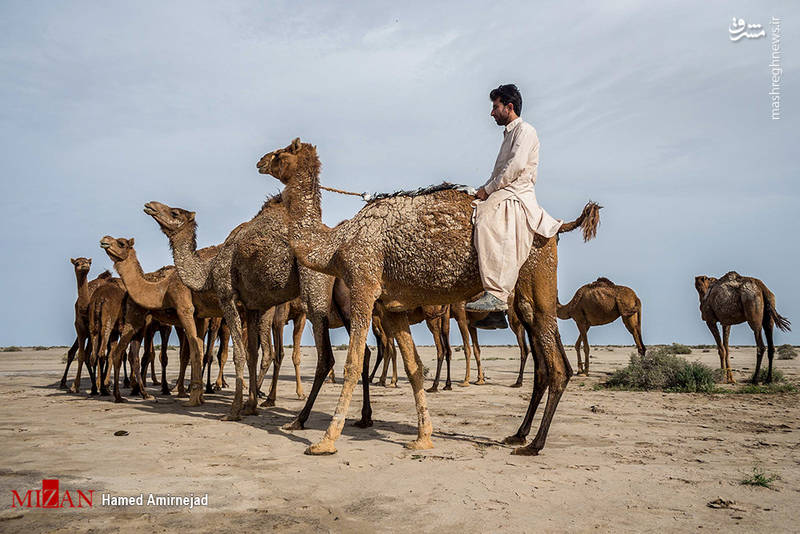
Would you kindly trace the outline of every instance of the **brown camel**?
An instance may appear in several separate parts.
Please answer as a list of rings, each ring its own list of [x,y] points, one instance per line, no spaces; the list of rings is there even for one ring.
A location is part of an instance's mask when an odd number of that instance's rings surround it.
[[[126,292],[115,284],[103,284],[93,294],[89,302],[88,318],[91,347],[90,359],[87,368],[92,379],[92,385],[90,395],[97,395],[99,386],[101,395],[108,395],[107,383],[108,355],[113,350],[121,330],[123,317],[123,304]],[[98,366],[100,370],[99,385],[96,379]]]
[[[268,153],[257,164],[260,173],[272,175],[285,185],[283,197],[287,205],[289,232],[287,237],[298,261],[307,267],[342,279],[351,291],[351,332],[342,391],[332,420],[323,438],[305,451],[309,454],[331,454],[336,452],[335,441],[341,433],[363,360],[364,348],[374,305],[378,302],[385,310],[383,326],[397,340],[412,387],[418,416],[418,437],[406,447],[413,449],[431,449],[432,426],[425,400],[423,368],[409,331],[407,311],[421,305],[446,304],[467,299],[482,290],[476,252],[472,244],[472,196],[447,184],[416,192],[381,196],[369,202],[352,218],[330,229],[321,220],[319,175],[320,165],[315,146],[301,143],[299,137],[285,148]],[[545,389],[549,388],[549,395],[539,431],[530,445],[516,449],[519,454],[537,454],[544,446],[548,430],[558,403],[572,372],[559,338],[556,317],[557,286],[556,281],[557,251],[555,238],[547,239],[537,236],[528,259],[521,269],[516,287],[515,307],[535,347],[535,384],[528,411],[518,432],[507,439],[507,443],[523,444]],[[590,203],[577,220],[562,226],[565,232],[582,225],[586,239],[595,233],[599,206]]]
[[[615,284],[607,278],[601,277],[595,281],[585,285],[578,289],[570,302],[565,305],[558,304],[557,314],[560,320],[574,319],[580,333],[575,345],[578,361],[578,373],[588,376],[589,368],[589,346],[587,334],[590,327],[608,324],[621,317],[624,325],[632,335],[639,354],[644,357],[646,351],[641,332],[642,309],[640,300],[631,288]],[[585,358],[581,362],[581,343],[583,346]]]
[[[161,311],[175,314],[187,340],[191,369],[190,398],[185,406],[197,406],[203,403],[202,370],[203,343],[199,336],[198,331],[202,332],[202,318],[219,316],[220,310],[214,294],[194,292],[184,285],[174,267],[170,266],[162,268],[158,280],[149,280],[145,277],[136,255],[134,239],[114,238],[106,235],[100,242],[102,247],[114,263],[114,267],[120,275],[131,299],[138,305],[149,312]],[[212,256],[216,254],[216,249],[202,249],[201,254]],[[179,376],[179,389],[183,384],[183,376]]]
[[[211,290],[217,295],[233,340],[236,381],[234,400],[226,420],[239,420],[242,414],[244,379],[243,367],[246,359],[250,383],[247,403],[243,410],[245,415],[257,413],[258,374],[256,370],[257,341],[266,337],[265,329],[260,328],[259,336],[248,336],[248,350],[244,346],[243,330],[249,324],[262,323],[259,318],[278,305],[300,297],[305,303],[308,316],[312,323],[318,358],[314,382],[304,407],[289,427],[302,429],[319,391],[334,362],[329,335],[329,315],[332,303],[343,318],[349,331],[349,306],[342,305],[337,301],[333,278],[298,265],[288,244],[288,216],[282,194],[267,200],[253,220],[237,226],[219,248],[219,254],[212,260],[203,259],[196,253],[196,228],[195,213],[156,202],[146,203],[144,211],[154,219],[169,240],[175,264],[182,281],[194,291]],[[367,384],[365,384],[360,427],[372,424]],[[245,312],[240,314],[236,303],[240,304]],[[315,209],[321,214],[318,198]],[[270,364],[262,361],[262,370]],[[364,370],[365,383],[368,372]]]
[[[757,347],[756,358],[756,366],[752,381],[756,385],[759,380],[760,369],[765,348],[761,333],[763,328],[768,348],[768,369],[766,382],[770,383],[772,379],[773,358],[774,354],[773,333],[774,325],[783,331],[790,331],[790,321],[777,312],[774,295],[760,279],[742,276],[732,270],[719,279],[700,275],[695,277],[695,287],[699,295],[701,316],[713,335],[718,349],[721,367],[728,383],[736,383],[730,366],[728,342],[731,325],[747,322],[754,334]],[[722,326],[723,334],[721,339],[717,325],[718,321]]]
[[[91,350],[91,344],[87,345],[89,337],[88,308],[91,297],[97,288],[109,281],[120,284],[119,279],[113,279],[110,271],[105,271],[92,281],[88,281],[88,276],[92,260],[84,257],[70,259],[74,268],[77,284],[78,294],[75,306],[75,326],[77,337],[67,354],[67,363],[59,386],[62,390],[67,388],[67,377],[69,369],[77,353],[80,362],[85,361],[86,353]],[[79,362],[79,366],[84,364]],[[82,360],[80,354],[83,354]]]

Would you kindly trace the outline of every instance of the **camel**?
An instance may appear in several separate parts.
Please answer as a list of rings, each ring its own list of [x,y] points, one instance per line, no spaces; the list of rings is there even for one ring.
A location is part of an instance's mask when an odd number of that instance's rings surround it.
[[[596,280],[579,288],[568,304],[562,306],[559,301],[557,310],[558,318],[564,320],[573,319],[578,327],[579,335],[575,345],[578,362],[578,374],[589,375],[589,346],[587,334],[590,327],[608,324],[621,317],[623,323],[632,336],[639,354],[644,357],[646,351],[641,332],[642,311],[641,302],[634,291],[628,287],[615,284],[607,278],[600,277]],[[585,359],[581,362],[581,345],[583,345]]]
[[[695,277],[695,287],[699,295],[701,316],[714,337],[717,347],[721,365],[727,383],[736,383],[730,366],[728,342],[731,325],[747,322],[754,334],[757,347],[755,369],[751,383],[758,384],[760,369],[765,348],[762,336],[762,328],[767,341],[768,359],[768,368],[766,383],[772,383],[772,376],[774,349],[773,338],[773,327],[777,326],[781,331],[790,331],[790,321],[778,313],[774,295],[760,279],[742,276],[732,270],[719,279],[702,275]],[[721,339],[717,325],[718,321],[722,326],[723,334]]]
[[[215,317],[221,314],[216,296],[208,292],[191,291],[181,280],[175,267],[171,266],[164,267],[158,271],[160,276],[155,280],[148,280],[145,276],[134,250],[135,240],[105,236],[100,242],[121,277],[131,299],[138,305],[149,312],[158,311],[174,313],[186,339],[191,365],[190,399],[184,406],[197,406],[203,403],[202,366],[203,343],[197,331],[204,332],[201,325],[203,318]],[[216,255],[216,248],[210,247],[197,252],[202,256],[210,258]],[[179,389],[183,384],[182,374],[178,381]]]
[[[172,325],[162,323],[152,319],[146,328],[143,339],[144,353],[142,360],[142,367],[140,372],[144,386],[147,386],[147,368],[149,364],[151,375],[151,380],[154,385],[159,385],[164,383],[166,379],[166,368],[168,360],[167,354],[169,337],[172,329]],[[158,381],[155,371],[155,361],[154,338],[156,333],[160,334],[161,343],[159,360],[162,365],[162,378]]]
[[[67,377],[69,369],[77,352],[80,362],[85,361],[86,351],[91,349],[91,345],[86,346],[89,338],[88,309],[90,300],[96,289],[112,279],[110,271],[105,271],[92,281],[87,281],[92,262],[91,258],[79,257],[70,259],[75,271],[78,290],[78,295],[75,305],[75,317],[76,339],[67,354],[67,361],[63,375],[59,385],[60,389],[67,389]],[[84,354],[82,361],[80,354]],[[80,367],[84,363],[79,363]]]
[[[101,395],[109,395],[108,384],[109,355],[113,351],[122,328],[123,314],[126,292],[115,284],[104,284],[95,291],[90,300],[89,309],[89,329],[92,349],[88,368],[92,376],[91,369],[99,367],[100,371],[99,383]],[[97,384],[93,381],[90,395],[98,395]]]
[[[248,336],[248,350],[244,346],[243,330],[276,306],[299,297],[304,301],[308,317],[311,321],[318,356],[314,382],[303,409],[287,427],[297,429],[303,429],[323,382],[335,363],[329,335],[329,314],[333,305],[349,331],[349,305],[339,302],[332,277],[318,273],[297,264],[288,242],[288,216],[282,194],[268,199],[254,218],[234,229],[219,247],[219,252],[213,260],[203,258],[196,253],[196,213],[157,202],[145,203],[144,211],[154,219],[169,240],[180,279],[193,291],[210,290],[216,294],[224,313],[224,318],[231,332],[236,378],[234,398],[230,411],[223,420],[240,420],[243,415],[257,414],[258,375],[256,371],[257,341],[267,334],[262,327],[259,336]],[[370,426],[372,422],[367,383],[365,383],[361,419],[357,426]],[[243,411],[244,359],[248,365],[250,384],[247,401]],[[363,369],[364,382],[368,382],[368,356]],[[268,367],[270,361],[262,362],[262,369]],[[322,213],[317,198],[316,209]],[[241,305],[244,313],[240,313],[237,304]]]
[[[288,216],[288,241],[299,263],[308,268],[342,279],[350,289],[351,333],[342,388],[333,418],[321,440],[305,449],[307,454],[332,454],[336,452],[335,441],[341,434],[360,368],[364,362],[364,350],[369,323],[376,302],[385,309],[383,325],[388,334],[397,340],[412,387],[418,419],[418,437],[405,446],[411,449],[427,449],[433,447],[431,439],[432,427],[423,386],[423,367],[410,335],[407,311],[421,305],[447,304],[467,299],[482,290],[475,249],[472,243],[472,196],[447,183],[416,192],[379,195],[365,205],[354,217],[330,229],[321,220],[319,174],[321,165],[315,147],[296,138],[288,147],[265,154],[256,165],[260,173],[271,175],[284,184],[283,198]],[[515,308],[534,346],[535,384],[529,407],[520,429],[506,443],[523,444],[544,391],[549,388],[549,396],[537,435],[529,445],[515,449],[515,453],[535,455],[543,448],[555,410],[572,372],[558,334],[556,315],[557,290],[556,277],[557,256],[556,239],[537,236],[528,259],[521,269],[516,287]],[[564,224],[561,231],[569,231],[581,226],[586,240],[594,235],[598,221],[599,205],[589,202],[577,220]]]

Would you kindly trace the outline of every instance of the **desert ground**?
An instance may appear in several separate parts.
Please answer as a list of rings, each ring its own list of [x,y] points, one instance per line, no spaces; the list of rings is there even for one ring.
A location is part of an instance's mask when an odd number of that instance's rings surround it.
[[[220,421],[232,397],[231,388],[208,396],[200,408],[183,408],[180,398],[161,396],[157,387],[149,387],[157,402],[130,397],[126,403],[114,404],[109,397],[90,398],[57,389],[66,348],[0,354],[0,435],[2,439],[0,532],[173,532],[188,526],[195,532],[218,531],[361,532],[383,530],[406,532],[715,531],[797,531],[800,516],[800,394],[695,394],[596,390],[595,386],[627,361],[632,347],[593,347],[590,377],[573,377],[558,409],[545,450],[537,457],[516,457],[498,441],[517,430],[532,390],[532,360],[522,389],[512,389],[519,363],[517,347],[485,347],[483,355],[488,384],[428,394],[436,447],[428,451],[408,451],[402,445],[416,436],[416,418],[410,386],[402,374],[398,388],[372,387],[375,426],[364,430],[347,425],[335,456],[307,457],[303,449],[320,438],[330,419],[341,386],[325,384],[305,431],[285,432],[279,429],[303,406],[295,397],[290,357],[282,369],[277,406],[235,422]],[[43,478],[60,478],[61,490],[95,490],[92,509],[12,509],[12,490],[40,489]],[[101,494],[208,495],[208,507],[110,507],[99,504]],[[754,347],[737,347],[731,351],[737,379],[743,381],[755,365]],[[756,467],[777,477],[771,489],[740,484]],[[314,348],[303,348],[303,383],[308,392],[315,362]],[[775,360],[789,380],[800,381],[799,360]],[[718,366],[716,351],[695,349],[687,358]],[[464,378],[463,352],[454,353],[454,379]],[[435,369],[435,350],[419,347],[425,366]],[[360,413],[360,386],[349,411],[353,419]],[[177,377],[177,353],[170,352],[169,378]],[[337,376],[341,377],[345,352],[337,349]],[[708,506],[716,500],[732,501],[726,509]],[[228,365],[227,381],[233,383],[233,365]],[[567,350],[575,367],[574,349]]]

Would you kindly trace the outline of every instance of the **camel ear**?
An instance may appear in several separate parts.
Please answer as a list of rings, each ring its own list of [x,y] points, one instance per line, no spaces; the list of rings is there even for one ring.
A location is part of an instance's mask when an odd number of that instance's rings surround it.
[[[88,264],[91,265],[92,261],[92,260],[90,257],[88,260]]]
[[[301,147],[301,141],[299,137],[294,139],[291,145],[291,150],[294,154],[295,153],[299,151]]]
[[[189,212],[189,221],[194,221],[195,219],[196,212]]]
[[[70,262],[74,265],[76,265],[77,262],[76,261],[74,258],[70,258]]]
[[[131,237],[128,241],[129,246],[132,247],[134,246],[135,241],[133,237]]]

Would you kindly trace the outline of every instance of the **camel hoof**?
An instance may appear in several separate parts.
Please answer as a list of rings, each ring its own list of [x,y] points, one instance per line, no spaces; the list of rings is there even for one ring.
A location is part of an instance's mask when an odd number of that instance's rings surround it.
[[[59,389],[67,389],[67,385],[65,381],[61,381],[59,385]]]
[[[123,387],[130,387],[130,380],[128,379],[123,381]]]
[[[485,379],[482,377],[481,377],[473,384],[478,385],[485,385],[486,383]]]
[[[162,387],[161,391],[162,395],[169,396],[171,395],[171,392],[169,388],[166,388]]]
[[[143,400],[157,402],[157,399],[153,396],[149,394],[145,394],[143,397]]]
[[[287,423],[281,426],[282,431],[283,430],[289,431],[298,430],[303,430],[304,428],[303,424],[298,420],[297,419],[289,423]]]
[[[308,455],[331,455],[337,452],[333,441],[328,439],[324,439],[319,442],[308,447],[306,449],[304,453]]]
[[[463,382],[458,383],[458,386],[463,387],[469,387],[470,385],[469,381],[468,380],[464,380]]]
[[[437,393],[438,391],[438,386],[432,386],[424,391],[426,391],[428,393]]]
[[[214,392],[218,392],[221,391],[222,388],[221,387],[219,384],[215,384],[212,389],[213,389]]]
[[[430,438],[419,438],[415,440],[410,442],[409,442],[404,445],[405,448],[411,450],[423,450],[432,449],[434,446]]]
[[[398,388],[399,387],[397,383],[395,382],[393,383],[391,383],[388,387],[394,388]]]
[[[509,387],[513,388],[518,388],[522,387],[523,383],[519,381],[517,382],[516,382]]]
[[[526,441],[526,437],[521,437],[517,435],[513,435],[507,437],[502,440],[503,444],[510,445],[524,445]]]
[[[99,394],[102,396],[110,396],[111,394],[111,393],[108,389],[102,388],[104,389],[101,389]]]
[[[366,420],[362,418],[362,419],[359,420],[352,423],[353,426],[360,428],[367,428],[373,426],[373,422],[371,418]]]
[[[245,405],[245,406],[242,413],[244,416],[256,415],[258,414],[258,410],[256,405],[255,404],[251,405],[249,403]]]
[[[266,394],[262,391],[260,389],[256,391],[256,396],[259,398],[263,398],[267,397],[267,394]]]
[[[379,381],[376,386],[387,387],[387,385],[385,381]]]
[[[329,378],[327,382],[332,384],[336,384],[336,382],[335,378]]]
[[[74,386],[70,386],[68,390],[68,393],[77,394],[79,393],[79,388],[77,388],[73,385]]]
[[[91,392],[90,390],[89,396],[98,396],[99,394],[100,393],[96,390],[92,390]]]
[[[210,386],[207,386],[205,389],[205,393],[208,394],[212,394],[214,393],[214,389]]]
[[[230,413],[225,415],[219,420],[224,421],[240,421],[241,419],[241,415],[237,413]]]
[[[298,400],[304,400],[308,397],[303,393],[298,393],[297,396]]]
[[[511,454],[513,455],[532,456],[538,456],[540,449],[536,449],[530,446],[526,446],[520,447],[514,449]]]
[[[128,402],[127,399],[125,399],[121,397],[115,397],[114,402],[117,403],[124,403]]]
[[[268,398],[259,406],[264,407],[274,407],[276,404],[274,399]]]
[[[452,385],[450,384],[446,384],[443,388],[443,390],[450,391],[452,390]]]

